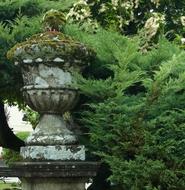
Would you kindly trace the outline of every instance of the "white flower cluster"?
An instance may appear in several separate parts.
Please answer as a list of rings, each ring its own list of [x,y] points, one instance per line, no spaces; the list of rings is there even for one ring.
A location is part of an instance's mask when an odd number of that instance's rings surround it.
[[[151,0],[151,2],[155,4],[157,8],[158,8],[160,4],[160,0]]]
[[[185,38],[181,38],[181,44],[184,45],[185,43]]]
[[[123,7],[127,10],[133,9],[134,5],[134,2],[130,1],[125,1],[121,3],[121,7]]]
[[[69,21],[75,22],[77,21],[80,25],[81,23],[81,27],[85,30],[91,29],[93,33],[95,31],[96,31],[99,26],[98,25],[97,21],[93,20],[92,17],[90,8],[90,4],[92,7],[93,3],[91,4],[87,3],[87,0],[79,0],[78,2],[74,3],[72,8],[69,11],[66,17]]]
[[[104,13],[107,15],[111,14],[111,17],[115,18],[115,23],[116,21],[118,25],[117,25],[122,31],[123,26],[128,25],[134,18],[134,9],[139,7],[140,0],[109,0],[111,1],[106,1],[108,2],[101,3],[98,13]],[[73,21],[88,23],[92,23],[94,22],[92,18],[91,9],[95,4],[96,2],[100,2],[99,0],[93,1],[90,3],[89,4],[88,0],[78,0],[77,2],[73,4],[73,7],[72,7],[67,15],[67,19],[69,19]],[[112,15],[112,10],[114,10],[115,14],[116,15]]]
[[[119,26],[117,26],[121,29],[122,29],[124,25],[128,25],[134,18],[134,10],[135,6],[138,6],[139,4],[139,0],[132,1],[128,0],[113,1],[113,0],[112,1],[112,5],[113,9],[117,11],[118,15],[116,16],[118,20]],[[128,16],[125,16],[126,15]]]
[[[88,5],[86,0],[79,0],[78,2],[74,3],[73,7],[70,10],[66,17],[68,19],[76,20],[78,21],[82,21],[89,18],[91,15],[90,9]]]
[[[119,0],[111,0],[112,5],[114,6],[118,6]]]
[[[182,26],[185,26],[185,16],[181,16],[180,18]]]
[[[135,0],[134,4],[135,2],[135,4],[134,8],[138,8],[140,0]]]
[[[164,15],[159,14],[157,13],[153,13],[153,16],[149,18],[146,22],[144,26],[145,32],[148,38],[150,39],[155,36],[158,31],[160,27],[160,25],[165,23],[165,19]]]
[[[100,13],[106,12],[108,8],[105,3],[102,3],[100,7],[99,12]]]
[[[79,0],[78,2],[74,3],[74,6],[83,4],[86,5],[87,5],[87,0]]]
[[[129,24],[128,22],[126,23],[125,22],[124,19],[120,16],[117,16],[119,24],[119,28],[122,29],[124,24],[125,23],[126,24]]]
[[[180,19],[182,26],[185,27],[185,16],[181,16]],[[185,45],[185,38],[183,36],[180,40],[181,44],[184,45]]]

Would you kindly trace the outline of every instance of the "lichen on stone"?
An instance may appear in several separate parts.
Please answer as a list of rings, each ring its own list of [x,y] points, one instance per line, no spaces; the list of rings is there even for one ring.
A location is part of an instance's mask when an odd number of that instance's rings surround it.
[[[8,59],[15,61],[13,62],[17,62],[20,64],[39,64],[39,60],[44,60],[41,62],[49,64],[54,64],[58,65],[62,67],[65,63],[68,63],[69,67],[73,66],[82,67],[88,64],[93,59],[95,55],[94,51],[90,48],[87,47],[83,44],[75,41],[71,38],[59,32],[47,31],[47,32],[34,35],[28,39],[24,42],[16,44],[13,48],[8,51],[7,55]],[[31,61],[24,61],[26,60],[33,60]],[[55,61],[57,60],[64,60],[62,61]]]

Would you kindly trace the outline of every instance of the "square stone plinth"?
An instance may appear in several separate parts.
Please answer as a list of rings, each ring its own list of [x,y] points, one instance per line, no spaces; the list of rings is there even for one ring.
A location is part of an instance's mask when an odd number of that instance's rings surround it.
[[[22,182],[22,189],[25,190],[85,190],[85,182],[87,182],[83,179],[77,179],[73,178],[69,179],[53,178],[25,178],[21,180]]]
[[[95,176],[98,168],[99,168],[99,163],[95,162],[55,162],[51,161],[53,162],[22,162],[14,164],[11,169],[14,173],[15,171],[17,176],[21,179],[22,183],[22,189],[25,190],[44,190],[48,189],[61,190],[85,190],[85,183],[88,182],[89,178],[91,178]]]

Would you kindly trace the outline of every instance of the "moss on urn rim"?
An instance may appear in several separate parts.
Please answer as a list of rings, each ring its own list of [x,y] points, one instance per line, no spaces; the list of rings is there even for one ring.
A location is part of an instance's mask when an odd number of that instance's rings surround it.
[[[62,33],[54,31],[47,31],[47,32],[34,35],[28,39],[24,42],[16,44],[15,46],[8,51],[7,55],[8,59],[12,60],[18,64],[35,64],[40,62],[52,64],[57,64],[61,65],[63,63],[69,63],[69,65],[82,66],[88,65],[95,56],[95,55],[94,51],[90,48],[87,47],[83,44],[74,40],[68,36],[67,36]]]

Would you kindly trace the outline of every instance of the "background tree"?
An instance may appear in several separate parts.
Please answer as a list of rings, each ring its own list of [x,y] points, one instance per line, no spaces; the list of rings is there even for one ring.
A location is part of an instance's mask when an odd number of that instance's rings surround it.
[[[0,112],[1,116],[0,127],[1,131],[0,136],[0,146],[4,147],[5,148],[9,148],[15,151],[20,151],[20,147],[25,145],[24,141],[21,140],[15,135],[14,134],[11,130],[8,125],[6,116],[4,108],[4,105],[1,101],[0,103]]]
[[[68,18],[70,18],[72,22],[80,23],[81,27],[87,30],[92,31],[92,27],[95,31],[100,26],[109,30],[117,31],[125,35],[134,35],[142,31],[142,35],[149,32],[149,37],[155,39],[155,35],[161,32],[165,34],[168,39],[173,40],[178,35],[182,38],[185,34],[185,14],[185,1],[169,0],[105,0],[79,0],[74,3],[68,14]],[[146,25],[149,24],[149,27]]]

